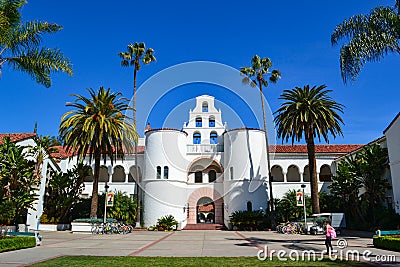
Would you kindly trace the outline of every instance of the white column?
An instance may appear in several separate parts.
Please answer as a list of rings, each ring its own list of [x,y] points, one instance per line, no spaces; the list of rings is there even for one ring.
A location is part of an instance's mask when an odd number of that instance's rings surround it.
[[[125,173],[125,183],[128,183],[129,179],[129,173]]]
[[[287,172],[283,172],[283,182],[287,182]]]

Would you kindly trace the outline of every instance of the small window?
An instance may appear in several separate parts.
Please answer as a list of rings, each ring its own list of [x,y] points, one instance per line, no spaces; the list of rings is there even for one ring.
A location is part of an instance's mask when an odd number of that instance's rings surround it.
[[[252,211],[253,210],[252,206],[252,202],[250,201],[248,201],[247,204],[247,211]]]
[[[196,122],[195,120],[196,124],[196,127],[202,127],[202,118],[196,118]]]
[[[216,180],[216,171],[214,170],[210,170],[208,173],[209,183],[217,181]]]
[[[216,132],[211,132],[210,135],[210,144],[218,144],[218,136]]]
[[[194,133],[193,136],[193,144],[201,144],[201,134],[197,132],[198,133]]]
[[[233,180],[234,179],[233,168],[234,167],[230,167],[230,179]]]
[[[195,171],[195,183],[202,183],[202,173],[201,171],[197,171],[196,173]]]
[[[208,112],[208,103],[207,102],[203,102],[202,107],[202,112]]]
[[[157,172],[156,177],[157,179],[161,179],[161,167],[159,166],[157,166]]]
[[[215,127],[215,118],[214,117],[210,117],[209,120],[209,127]]]
[[[164,166],[164,179],[168,179],[169,171],[169,170],[168,166]]]

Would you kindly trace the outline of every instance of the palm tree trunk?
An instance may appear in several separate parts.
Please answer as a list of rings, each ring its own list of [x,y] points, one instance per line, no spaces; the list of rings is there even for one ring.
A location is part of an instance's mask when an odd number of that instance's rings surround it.
[[[141,226],[141,207],[140,198],[141,200],[139,183],[140,181],[139,176],[137,152],[137,148],[138,144],[136,140],[134,146],[134,150],[135,156],[134,154],[135,164],[135,171],[137,199],[137,206],[136,217],[137,219],[135,227],[138,228],[142,227]],[[136,131],[138,131],[137,127],[136,112],[136,93],[137,89],[136,85],[137,69],[137,62],[135,62],[134,69],[134,85],[133,106],[133,118]]]
[[[98,200],[98,187],[100,168],[100,154],[101,153],[97,152],[95,154],[95,159],[94,174],[93,181],[92,198],[91,205],[90,218],[97,218]]]
[[[318,187],[318,183],[316,169],[315,145],[312,132],[309,130],[307,130],[306,137],[307,148],[309,165],[310,177],[311,198],[312,206],[312,212],[315,214],[320,213]]]
[[[272,187],[272,179],[270,161],[269,146],[267,128],[264,100],[262,84],[260,80],[258,80],[260,89],[259,87],[261,101],[262,107],[263,121],[263,125],[265,133],[265,137],[267,154],[267,165],[268,173],[269,189],[269,193],[270,197],[269,202],[269,208],[270,212],[274,212],[274,203]]]

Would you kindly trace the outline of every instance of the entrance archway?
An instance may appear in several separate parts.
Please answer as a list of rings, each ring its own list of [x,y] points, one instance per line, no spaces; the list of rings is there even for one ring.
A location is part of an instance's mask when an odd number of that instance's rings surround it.
[[[214,203],[211,198],[207,197],[203,197],[198,200],[196,207],[197,209],[197,223],[214,223],[215,221],[215,208]]]

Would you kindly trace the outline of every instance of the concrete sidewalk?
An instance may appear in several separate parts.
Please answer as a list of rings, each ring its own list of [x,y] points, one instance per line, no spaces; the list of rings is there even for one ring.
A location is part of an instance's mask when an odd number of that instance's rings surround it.
[[[288,253],[293,250],[299,251],[312,250],[319,252],[324,249],[324,236],[296,235],[285,235],[273,232],[248,232],[226,231],[195,231],[163,232],[135,232],[125,235],[107,235],[73,234],[66,232],[41,232],[43,239],[42,246],[23,250],[0,253],[0,267],[24,266],[32,263],[65,255],[123,256],[161,256],[190,257],[213,256],[245,256],[256,257],[259,250],[267,248],[268,252],[282,250]],[[393,255],[399,263],[400,253],[372,248],[372,241],[371,237],[351,236],[340,236],[347,241],[347,247],[342,251],[355,250],[362,252],[367,250],[371,251],[373,257],[377,255]]]

